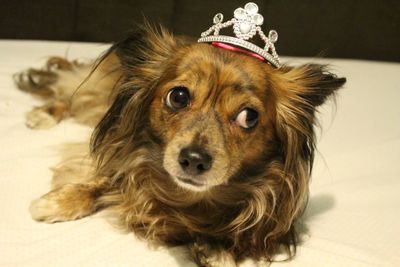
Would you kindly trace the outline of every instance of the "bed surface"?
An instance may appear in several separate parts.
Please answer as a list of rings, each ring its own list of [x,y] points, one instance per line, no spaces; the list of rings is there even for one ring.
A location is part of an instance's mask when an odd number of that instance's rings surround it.
[[[311,184],[309,205],[303,219],[309,232],[303,234],[304,242],[299,246],[296,258],[292,262],[275,263],[271,266],[400,266],[400,64],[366,61],[329,59],[317,62],[331,63],[334,71],[348,79],[346,86],[338,93],[336,109],[331,102],[319,110],[323,132],[319,131],[318,147]],[[188,260],[183,248],[166,248],[152,249],[131,234],[122,233],[110,225],[101,213],[77,221],[50,225],[33,221],[28,211],[30,201],[48,191],[51,178],[50,168],[59,161],[57,145],[67,142],[85,140],[90,134],[90,129],[68,120],[49,130],[29,130],[24,123],[24,114],[40,102],[15,88],[11,75],[28,67],[41,66],[48,56],[55,55],[86,59],[95,58],[107,45],[78,43],[31,41],[8,41],[2,40],[0,46],[0,266],[196,266]],[[283,61],[295,63],[313,61],[314,59],[283,58]],[[247,262],[242,266],[255,266],[252,262]]]

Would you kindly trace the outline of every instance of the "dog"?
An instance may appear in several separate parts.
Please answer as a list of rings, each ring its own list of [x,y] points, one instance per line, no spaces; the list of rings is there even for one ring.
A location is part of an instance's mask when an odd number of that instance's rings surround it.
[[[15,75],[15,81],[19,88],[45,100],[45,104],[32,110],[27,116],[27,125],[32,128],[48,128],[71,116],[81,123],[95,127],[90,142],[67,146],[63,162],[55,168],[51,191],[31,203],[30,212],[35,220],[51,223],[75,220],[105,209],[111,212],[121,227],[154,244],[171,246],[186,245],[193,259],[199,266],[235,266],[247,257],[257,260],[273,261],[275,255],[284,249],[289,258],[294,257],[297,240],[295,224],[307,204],[309,178],[312,170],[315,146],[316,109],[343,86],[346,80],[331,73],[326,65],[308,64],[294,67],[285,65],[277,68],[248,55],[230,51],[183,37],[175,37],[161,26],[143,26],[125,39],[115,44],[96,61],[89,65],[57,57],[50,58],[43,69],[30,69]]]

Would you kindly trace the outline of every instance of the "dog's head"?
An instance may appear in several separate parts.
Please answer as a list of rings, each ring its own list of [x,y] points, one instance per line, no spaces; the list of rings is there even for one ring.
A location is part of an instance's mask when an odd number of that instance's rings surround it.
[[[346,81],[326,71],[323,65],[306,65],[294,68],[290,67],[275,68],[254,58],[207,45],[174,38],[163,30],[158,32],[150,29],[145,29],[113,47],[121,62],[124,75],[122,84],[116,94],[114,103],[108,113],[98,127],[94,142],[95,150],[100,147],[104,137],[125,134],[124,146],[138,138],[139,132],[146,131],[149,138],[159,144],[162,165],[171,178],[180,186],[195,191],[207,190],[218,185],[226,185],[233,179],[242,179],[265,172],[270,162],[276,160],[293,164],[300,158],[300,162],[309,160],[312,155],[314,114],[316,107],[324,102],[327,98]]]
[[[146,175],[141,171],[140,183],[154,183],[148,188],[158,188],[168,183],[169,188],[165,194],[173,194],[172,185],[185,195],[201,195],[229,205],[242,204],[247,211],[230,223],[232,228],[247,227],[268,214],[275,224],[275,228],[265,227],[269,231],[274,231],[276,235],[289,230],[293,219],[299,212],[306,198],[309,173],[313,164],[315,109],[345,83],[345,78],[339,78],[327,71],[325,66],[312,64],[295,67],[284,66],[278,69],[249,56],[180,38],[174,38],[163,30],[146,29],[114,46],[109,53],[114,53],[121,59],[122,79],[115,92],[113,104],[95,131],[92,142],[94,152],[100,160],[100,169],[107,175],[122,175],[130,172],[144,162],[154,175]],[[184,204],[182,199],[168,200]]]

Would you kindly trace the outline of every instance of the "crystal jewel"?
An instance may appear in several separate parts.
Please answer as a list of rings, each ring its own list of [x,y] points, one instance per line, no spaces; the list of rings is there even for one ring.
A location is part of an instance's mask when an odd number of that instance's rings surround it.
[[[274,43],[278,40],[278,33],[274,30],[270,30],[268,37],[271,42]]]
[[[221,13],[219,13],[215,15],[213,19],[214,24],[217,24],[223,21],[223,14]]]
[[[239,24],[239,26],[241,33],[245,34],[249,33],[252,27],[252,25],[251,24],[246,22],[243,22]]]
[[[263,16],[259,14],[256,14],[252,16],[252,18],[256,25],[261,25],[263,24],[263,20],[264,20]]]
[[[254,3],[250,2],[246,4],[245,7],[244,7],[248,14],[253,15],[258,13],[258,6]]]
[[[234,16],[235,18],[240,20],[241,19],[245,19],[247,16],[246,10],[245,10],[242,8],[237,8],[234,12]]]

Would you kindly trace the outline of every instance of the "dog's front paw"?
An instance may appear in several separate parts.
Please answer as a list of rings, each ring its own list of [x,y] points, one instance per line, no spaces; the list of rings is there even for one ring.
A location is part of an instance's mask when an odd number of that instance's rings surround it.
[[[199,242],[197,241],[189,246],[189,249],[193,258],[198,265],[202,267],[237,267],[236,261],[234,257],[231,252],[227,251],[220,246],[216,245],[211,246],[210,244],[201,241]]]
[[[39,221],[43,221],[48,223],[52,223],[66,220],[61,214],[60,208],[56,201],[55,200],[50,198],[41,197],[41,198],[34,200],[31,204],[29,210],[33,219]]]
[[[32,202],[29,209],[32,217],[35,220],[50,223],[75,220],[91,214],[95,211],[94,200],[95,202],[95,194],[93,193],[95,188],[90,185],[82,184],[67,184],[44,195],[40,198]]]
[[[48,129],[55,126],[58,122],[56,118],[44,110],[40,108],[35,108],[26,115],[26,124],[29,128],[36,129]]]
[[[235,267],[237,266],[235,261],[232,256],[232,255],[227,252],[220,252],[212,255],[208,255],[204,262],[207,263],[203,266],[212,267]]]

